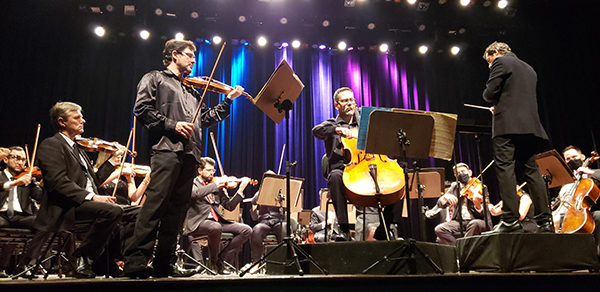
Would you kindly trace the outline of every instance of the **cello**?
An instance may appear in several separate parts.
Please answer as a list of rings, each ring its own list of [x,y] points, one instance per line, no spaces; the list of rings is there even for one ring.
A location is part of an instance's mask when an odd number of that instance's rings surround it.
[[[346,190],[346,195],[349,201],[357,205],[364,206],[370,206],[377,207],[379,202],[383,205],[389,205],[398,201],[404,197],[403,191],[405,183],[404,174],[396,160],[390,158],[386,155],[380,154],[370,154],[362,150],[357,150],[357,144],[358,128],[353,128],[353,137],[342,137],[343,150],[345,159],[345,166],[342,179]],[[358,111],[355,107],[355,118],[359,121]],[[376,169],[376,173],[373,177],[371,173],[372,168]],[[377,184],[374,183],[376,178]]]
[[[595,223],[592,216],[591,208],[600,196],[600,190],[590,178],[582,178],[582,174],[577,173],[575,181],[569,188],[569,190],[558,197],[559,206],[552,213],[556,233],[586,233],[591,234],[595,228]],[[582,167],[586,167],[595,161],[600,158],[597,152],[593,151],[590,157],[585,160]]]

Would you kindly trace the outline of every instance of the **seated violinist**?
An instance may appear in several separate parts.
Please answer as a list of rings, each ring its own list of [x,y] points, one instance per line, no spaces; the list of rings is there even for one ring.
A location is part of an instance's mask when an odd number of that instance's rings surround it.
[[[9,154],[2,159],[6,167],[0,173],[0,227],[7,227],[31,229],[35,220],[35,216],[37,209],[34,200],[41,201],[42,191],[35,179],[25,169],[26,155],[22,147],[14,146],[9,148]],[[14,244],[2,244],[0,247],[0,278],[8,277],[4,270],[10,266],[9,265],[11,257],[16,247]]]
[[[565,148],[562,153],[567,164],[575,174],[580,174],[582,178],[588,178],[592,180],[597,187],[600,185],[600,169],[591,169],[587,166],[584,166],[584,162],[587,158],[578,147],[572,145]],[[596,205],[592,205],[592,215],[596,226],[593,232],[598,249],[598,254],[600,257],[600,226],[600,208]],[[572,183],[563,186],[559,193],[559,197],[560,197],[570,190],[573,185]],[[600,199],[599,201],[595,203],[600,203]]]
[[[491,218],[488,212],[484,212],[483,203],[485,193],[486,200],[490,197],[486,186],[481,186],[481,183],[476,178],[472,178],[472,171],[466,163],[459,163],[453,167],[454,175],[456,176],[460,186],[454,181],[445,194],[438,199],[437,206],[441,208],[453,207],[452,216],[452,220],[441,223],[435,227],[435,232],[438,238],[438,243],[449,245],[455,245],[456,241],[455,234],[459,232],[461,223],[465,233],[465,237],[479,235],[486,230],[486,224],[484,220],[484,215],[488,222],[488,226],[492,226]]]
[[[517,194],[519,198],[519,220],[522,224],[524,233],[536,233],[538,229],[537,225],[534,219],[535,212],[530,195],[517,185]],[[502,214],[503,201],[501,201],[495,205],[489,204],[488,208],[492,216],[498,216]]]
[[[231,178],[225,176],[221,177],[214,177],[215,169],[215,160],[204,156],[200,161],[198,170],[199,174],[194,180],[190,203],[184,227],[184,235],[188,235],[194,238],[207,235],[211,261],[213,266],[219,274],[231,274],[231,270],[224,263],[234,264],[234,258],[241,249],[243,244],[250,238],[253,229],[248,225],[227,220],[219,209],[219,205],[231,211],[245,198],[243,192],[251,180],[246,177],[242,178],[236,192],[230,196],[226,187]],[[230,243],[221,250],[220,245],[222,232],[228,232],[234,235]],[[192,256],[198,260],[202,260],[200,246],[192,243]]]

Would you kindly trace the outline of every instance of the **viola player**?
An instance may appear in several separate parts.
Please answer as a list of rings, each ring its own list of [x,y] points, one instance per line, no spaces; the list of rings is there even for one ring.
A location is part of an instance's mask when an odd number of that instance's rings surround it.
[[[459,232],[462,224],[462,228],[464,232],[464,237],[479,235],[486,230],[486,225],[484,218],[488,221],[488,226],[493,226],[489,212],[484,212],[483,203],[484,195],[487,200],[489,196],[487,187],[479,182],[479,186],[476,185],[477,181],[472,184],[468,183],[477,180],[472,177],[472,171],[468,165],[464,163],[459,163],[452,168],[459,183],[453,182],[444,195],[438,199],[437,206],[441,208],[453,208],[451,221],[441,223],[435,227],[435,231],[438,243],[449,245],[456,245],[456,239],[455,234]],[[468,198],[469,194],[471,198]]]

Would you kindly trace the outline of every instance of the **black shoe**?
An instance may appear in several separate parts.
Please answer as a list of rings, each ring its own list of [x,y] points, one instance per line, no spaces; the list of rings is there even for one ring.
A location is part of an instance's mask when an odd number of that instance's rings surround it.
[[[213,264],[217,273],[220,275],[230,275],[235,273],[236,272],[221,260],[220,259],[217,263]]]
[[[349,233],[347,232],[342,232],[336,236],[335,239],[336,242],[351,241],[351,238]]]
[[[538,229],[537,233],[545,233],[543,234],[555,233],[555,230],[553,225],[551,221],[547,221],[538,225]]]
[[[36,279],[39,277],[35,275],[35,268],[33,268],[33,265],[25,265],[19,264],[14,272],[13,278],[17,275],[18,275],[23,278],[28,279]]]
[[[67,275],[71,277],[78,278],[95,278],[96,276],[88,262],[86,258],[82,256],[74,257],[69,260],[69,264],[71,271]]]
[[[154,271],[153,267],[148,265],[144,263],[132,262],[126,262],[124,268],[124,276],[127,277],[134,279],[138,278],[141,279],[146,279],[153,275]]]
[[[199,271],[196,269],[188,269],[182,268],[175,264],[169,264],[166,270],[162,271],[157,269],[153,274],[153,278],[163,278],[171,276],[172,277],[190,277],[196,274]]]
[[[507,223],[502,220],[501,220],[499,224],[495,226],[493,230],[481,233],[484,235],[502,234],[511,233],[518,233],[523,232],[523,228],[520,222],[521,221],[515,220],[515,221],[511,223]]]

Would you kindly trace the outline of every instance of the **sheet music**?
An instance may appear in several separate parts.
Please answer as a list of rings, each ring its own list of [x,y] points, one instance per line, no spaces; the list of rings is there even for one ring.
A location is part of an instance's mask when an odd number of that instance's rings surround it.
[[[375,110],[389,111],[393,110],[391,108],[375,107],[366,107],[364,105],[361,109],[361,118],[359,124],[359,129],[357,141],[357,150],[364,150],[366,145],[366,138],[368,130],[369,118],[370,114]]]

